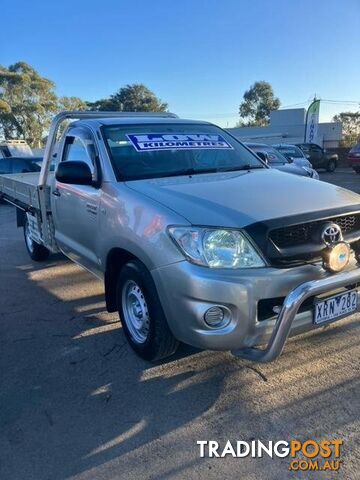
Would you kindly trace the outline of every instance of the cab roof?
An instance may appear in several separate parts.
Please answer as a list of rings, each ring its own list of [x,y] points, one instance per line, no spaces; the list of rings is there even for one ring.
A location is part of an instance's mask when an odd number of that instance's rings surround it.
[[[74,126],[78,126],[86,124],[99,127],[100,126],[132,125],[153,124],[192,124],[213,125],[209,122],[198,120],[193,120],[176,118],[164,117],[147,117],[143,116],[139,117],[131,116],[127,117],[123,116],[119,117],[109,118],[103,118],[89,119],[77,120],[71,124]]]

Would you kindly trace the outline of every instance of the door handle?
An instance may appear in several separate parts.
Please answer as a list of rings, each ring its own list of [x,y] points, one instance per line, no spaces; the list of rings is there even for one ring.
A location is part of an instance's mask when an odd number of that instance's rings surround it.
[[[60,197],[61,195],[60,191],[57,189],[56,189],[52,191],[52,194],[57,197]]]
[[[92,204],[90,203],[86,203],[86,210],[90,213],[96,215],[97,215],[97,205]]]

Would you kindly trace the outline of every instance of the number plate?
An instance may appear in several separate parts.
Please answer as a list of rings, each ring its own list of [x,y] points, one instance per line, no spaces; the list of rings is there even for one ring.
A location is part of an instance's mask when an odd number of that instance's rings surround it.
[[[315,304],[313,323],[317,325],[342,317],[349,315],[357,310],[357,296],[358,298],[357,290],[350,290],[350,291],[330,297],[326,299],[322,300],[317,300]]]

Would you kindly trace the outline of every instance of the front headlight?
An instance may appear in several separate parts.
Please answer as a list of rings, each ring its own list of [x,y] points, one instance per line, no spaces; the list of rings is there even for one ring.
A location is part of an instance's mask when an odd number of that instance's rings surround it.
[[[313,174],[312,178],[318,180],[319,180],[319,175],[317,171],[315,170],[313,170]]]
[[[303,167],[303,168],[311,178],[319,180],[317,179],[319,179],[319,175],[318,174],[314,169],[306,167]]]
[[[213,229],[197,227],[170,227],[168,232],[187,259],[196,264],[213,268],[249,268],[264,267],[265,263],[246,237],[240,231],[223,229]]]
[[[312,176],[312,171],[307,167],[303,167],[305,166],[301,167],[304,169],[307,174],[307,176],[313,177]]]

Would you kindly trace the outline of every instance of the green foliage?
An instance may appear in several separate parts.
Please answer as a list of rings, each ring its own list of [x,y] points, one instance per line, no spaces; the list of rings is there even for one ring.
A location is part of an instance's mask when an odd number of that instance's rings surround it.
[[[75,96],[70,97],[62,96],[64,97],[59,97],[58,102],[58,112],[65,111],[65,110],[70,111],[81,111],[89,109],[87,103],[78,97],[73,97]],[[71,122],[71,120],[67,120],[62,122],[58,131],[58,137],[59,139],[67,127]]]
[[[7,68],[0,66],[0,131],[5,138],[23,138],[32,146],[37,147],[41,146],[43,134],[50,124],[52,115],[58,110],[57,98],[54,90],[55,86],[53,82],[43,77],[32,67],[24,62],[18,62]]]
[[[92,103],[88,103],[89,108],[94,110],[111,111],[136,111],[140,112],[143,111],[162,112],[167,111],[168,105],[160,100],[152,91],[142,84],[133,84],[120,88],[117,92],[106,99],[102,99]]]
[[[33,147],[41,147],[54,114],[64,110],[83,110],[87,109],[109,111],[156,111],[161,112],[167,110],[168,105],[160,100],[156,95],[143,84],[126,85],[108,98],[99,100],[95,102],[85,102],[77,97],[57,97],[55,91],[55,83],[43,77],[32,67],[24,62],[18,62],[6,68],[0,65],[0,135],[7,139],[18,138],[24,139]],[[64,123],[62,130],[66,127]]]
[[[112,104],[109,97],[108,99],[103,98],[105,99],[100,99],[93,102],[87,102],[87,106],[89,110],[96,111],[114,111],[113,107],[112,109]],[[117,111],[121,111],[121,108],[118,108]]]
[[[333,121],[342,123],[342,127],[343,137],[341,142],[343,146],[350,147],[357,143],[360,139],[360,112],[342,112],[333,117]]]
[[[277,110],[280,106],[280,101],[274,94],[272,86],[267,81],[257,81],[243,94],[243,102],[240,104],[239,109],[240,120],[237,126],[266,126],[269,122],[270,111]]]
[[[59,97],[58,102],[58,110],[61,111],[67,110],[74,111],[79,111],[86,110],[87,108],[87,103],[78,97],[73,97],[75,96],[70,97],[62,96],[64,97]]]

